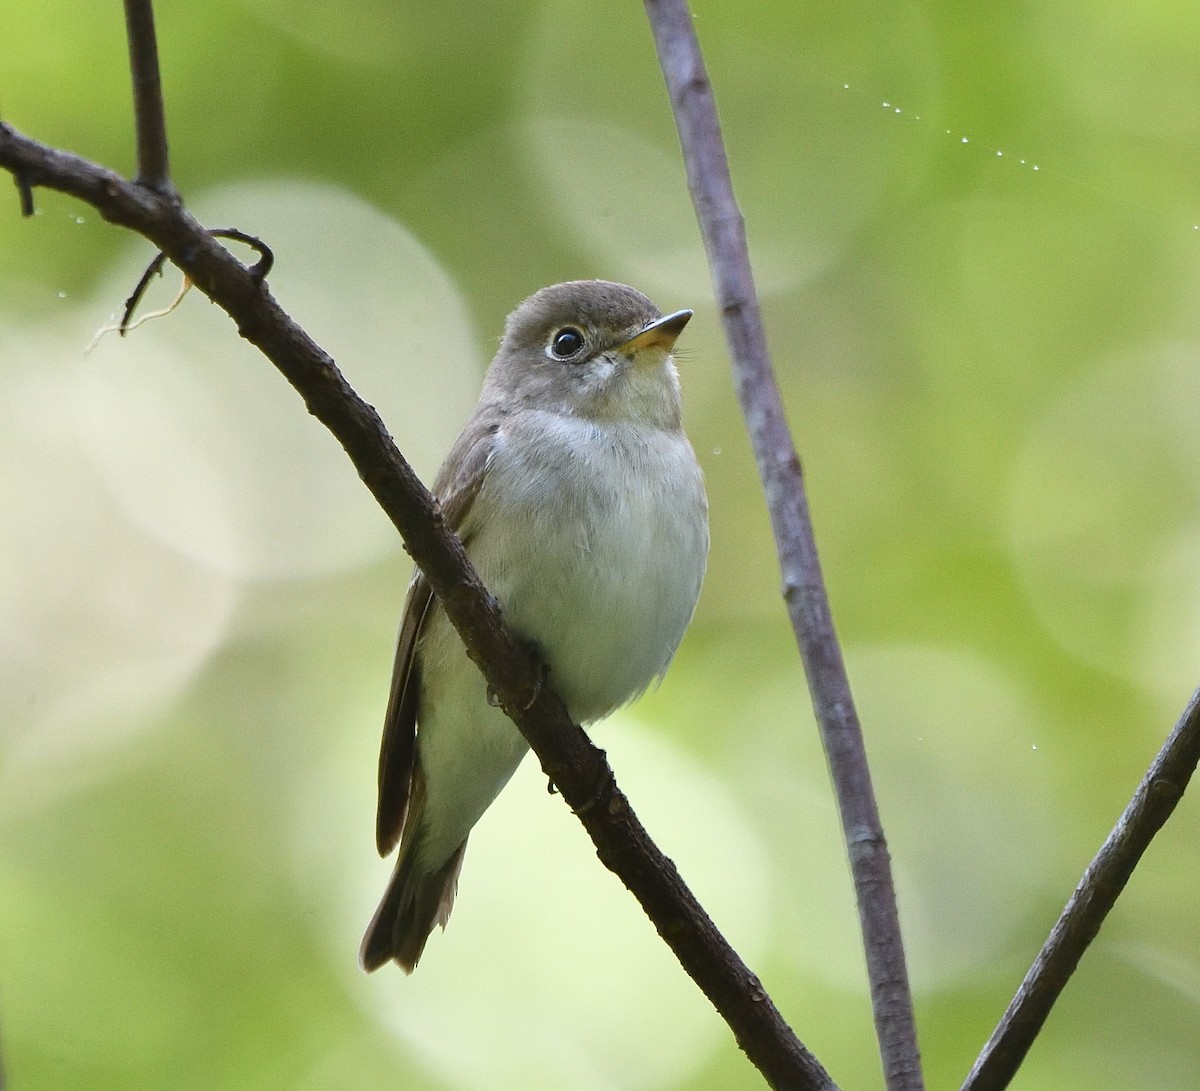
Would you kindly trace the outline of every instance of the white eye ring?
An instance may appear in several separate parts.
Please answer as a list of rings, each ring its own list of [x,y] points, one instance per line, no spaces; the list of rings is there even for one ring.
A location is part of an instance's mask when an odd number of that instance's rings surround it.
[[[584,348],[585,340],[583,333],[574,326],[566,326],[556,331],[551,337],[546,349],[547,355],[553,359],[567,360],[577,355]]]

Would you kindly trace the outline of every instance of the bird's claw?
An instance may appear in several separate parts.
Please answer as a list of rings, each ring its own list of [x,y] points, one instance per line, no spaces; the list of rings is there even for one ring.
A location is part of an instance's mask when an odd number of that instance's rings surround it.
[[[584,815],[593,809],[614,785],[614,776],[611,768],[605,760],[602,776],[591,797],[578,807],[572,809],[577,816]]]
[[[517,710],[522,712],[527,711],[531,708],[540,696],[549,675],[549,667],[540,656],[537,647],[531,644],[528,649],[532,660],[538,665],[538,675],[529,698],[524,704],[517,706]],[[489,706],[496,708],[504,708],[504,703],[494,689],[489,684],[486,693],[486,699]]]

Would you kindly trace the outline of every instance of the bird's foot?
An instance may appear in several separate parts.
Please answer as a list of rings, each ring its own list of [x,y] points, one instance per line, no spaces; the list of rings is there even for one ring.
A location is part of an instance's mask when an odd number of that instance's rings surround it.
[[[526,647],[530,660],[536,665],[538,674],[528,699],[522,704],[516,706],[517,710],[523,712],[529,710],[540,696],[550,672],[549,667],[542,656],[539,648],[532,642],[527,642]],[[503,701],[489,684],[486,694],[486,699],[489,706],[497,708],[503,708]]]
[[[583,815],[595,808],[597,804],[601,802],[602,798],[608,795],[615,782],[613,772],[605,759],[601,777],[592,795],[582,804],[573,810],[576,815]]]

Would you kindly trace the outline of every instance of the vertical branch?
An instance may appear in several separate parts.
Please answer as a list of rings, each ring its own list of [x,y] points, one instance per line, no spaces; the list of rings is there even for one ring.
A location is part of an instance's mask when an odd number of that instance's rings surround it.
[[[1097,935],[1105,919],[1153,837],[1172,814],[1200,760],[1200,690],[1196,691],[1185,711],[1136,790],[1134,796],[1082,878],[1002,1018],[962,1086],[962,1091],[998,1091],[1008,1086],[1085,951]]]
[[[137,153],[137,182],[165,196],[175,197],[175,190],[170,178],[166,129],[153,10],[151,0],[124,0],[127,33],[132,81]]]
[[[888,852],[871,783],[863,739],[833,623],[819,563],[799,458],[793,445],[771,363],[751,271],[743,220],[735,199],[713,95],[686,0],[645,0],[681,143],[691,193],[706,248],[732,360],[738,393],[754,449],[773,525],[787,606],[802,658],[835,789],[855,886],[877,1032],[889,1091],[918,1089],[924,1086]]]

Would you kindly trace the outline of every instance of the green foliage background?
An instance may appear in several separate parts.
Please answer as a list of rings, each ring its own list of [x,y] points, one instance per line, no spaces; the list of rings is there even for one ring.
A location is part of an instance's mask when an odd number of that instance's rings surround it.
[[[955,3],[708,3],[696,6],[760,279],[770,339],[806,469],[827,578],[864,720],[897,872],[930,1086],[957,1087],[1059,910],[1200,677],[1200,428],[1196,302],[1200,256],[1200,11],[1178,3],[1036,2],[978,9]],[[152,254],[75,203],[39,191],[36,219],[0,214],[0,1033],[13,1089],[736,1088],[757,1086],[755,1075],[534,771],[526,767],[473,836],[456,914],[412,979],[355,970],[356,939],[387,876],[370,843],[375,747],[408,560],[340,453],[220,313],[192,295],[173,316],[85,352]],[[591,275],[635,282],[666,308],[694,307],[681,361],[690,430],[710,483],[714,551],[698,616],[663,687],[597,731],[634,803],[805,1039],[845,1088],[880,1087],[848,877],[805,691],[779,597],[773,553],[644,16],[634,3],[180,0],[157,5],[177,184],[205,222],[263,234],[280,258],[270,286],[383,413],[403,449],[428,477],[467,413],[505,315],[522,296],[555,280]],[[1185,799],[1087,958],[1014,1086],[1023,1089],[1183,1089],[1200,1081],[1200,857],[1196,801]],[[7,2],[0,10],[0,118],[128,173],[133,152],[122,19],[116,5]]]

